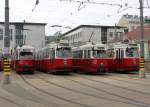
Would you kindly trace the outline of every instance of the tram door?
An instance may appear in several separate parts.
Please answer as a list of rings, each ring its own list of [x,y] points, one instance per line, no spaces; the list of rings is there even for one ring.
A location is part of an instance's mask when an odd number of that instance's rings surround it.
[[[116,71],[122,71],[123,70],[124,62],[124,49],[120,48],[119,48],[117,49],[116,50],[116,54],[115,63],[115,67]]]

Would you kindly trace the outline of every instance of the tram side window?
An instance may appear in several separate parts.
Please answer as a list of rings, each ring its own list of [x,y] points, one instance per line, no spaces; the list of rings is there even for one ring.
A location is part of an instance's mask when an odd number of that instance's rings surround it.
[[[74,51],[76,52],[73,52],[73,58],[78,58],[78,51]]]
[[[82,58],[83,54],[83,51],[78,51],[78,58]]]
[[[86,58],[86,53],[87,53],[85,49],[84,51],[84,58]]]
[[[138,48],[127,48],[126,51],[126,56],[129,57],[138,57],[139,56],[138,52]]]
[[[87,58],[91,58],[91,50],[88,50],[87,53]]]
[[[108,50],[107,54],[109,58],[113,58],[115,54],[114,50]]]
[[[80,51],[77,51],[73,52],[73,58],[82,58],[83,53],[80,49]]]
[[[119,59],[119,52],[120,51],[116,50],[116,59]]]
[[[20,52],[20,55],[23,56],[29,55],[33,55],[33,53],[31,52]]]
[[[124,50],[121,50],[121,58],[124,58]]]
[[[46,51],[44,49],[43,56],[45,59],[46,57]]]
[[[46,58],[50,57],[49,56],[49,49],[46,49]]]
[[[84,58],[90,58],[91,52],[90,50],[84,50]]]

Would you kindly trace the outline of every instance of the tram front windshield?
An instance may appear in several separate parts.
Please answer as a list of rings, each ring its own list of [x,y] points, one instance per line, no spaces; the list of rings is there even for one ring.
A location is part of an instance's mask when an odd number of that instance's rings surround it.
[[[33,52],[20,52],[20,59],[33,59],[34,57]]]
[[[104,50],[93,50],[93,57],[96,58],[106,58],[107,56],[106,51]]]
[[[131,48],[127,48],[126,51],[126,56],[129,57],[139,57],[138,48],[136,47],[129,47]]]
[[[63,48],[57,48],[56,55],[58,57],[71,57],[72,55],[71,48],[61,47]]]

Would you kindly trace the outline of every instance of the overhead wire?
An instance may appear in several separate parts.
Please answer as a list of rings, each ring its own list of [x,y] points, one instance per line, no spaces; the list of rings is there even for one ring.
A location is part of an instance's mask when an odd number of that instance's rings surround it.
[[[59,0],[57,1],[64,2],[68,2],[72,3],[70,2],[77,3],[78,3],[78,6],[76,11],[72,12],[70,12],[70,16],[71,16],[75,13],[80,11],[86,7],[87,7],[88,3],[89,4],[104,5],[113,6],[119,7],[117,13],[115,13],[115,15],[118,14],[119,14],[129,9],[138,9],[140,8],[130,6],[129,7],[127,2],[124,2],[123,4],[123,0],[120,0],[121,3],[112,3],[102,2],[98,2],[91,0]],[[36,7],[39,3],[39,0],[36,0],[36,2],[34,8],[33,7],[32,11],[33,13]],[[150,7],[149,4],[148,0],[146,0],[147,5],[148,6],[143,8],[149,8]],[[65,17],[63,21],[67,20],[66,19],[66,17]],[[109,15],[109,17],[112,17],[113,15]],[[52,1],[53,1],[53,0],[49,0]],[[57,0],[54,0],[55,1]],[[62,24],[62,21],[61,22]]]
[[[147,6],[149,9],[150,7],[148,0],[146,0]]]
[[[90,0],[85,1],[81,0],[83,1],[77,0],[59,0],[62,1],[66,1],[80,3],[84,3],[95,4],[104,5],[117,6],[121,7],[121,5],[116,3],[106,3],[108,2],[102,3],[103,2],[99,3],[101,2],[90,1]]]
[[[39,0],[36,0],[35,4],[32,10],[33,13],[35,9],[38,4],[39,4]]]

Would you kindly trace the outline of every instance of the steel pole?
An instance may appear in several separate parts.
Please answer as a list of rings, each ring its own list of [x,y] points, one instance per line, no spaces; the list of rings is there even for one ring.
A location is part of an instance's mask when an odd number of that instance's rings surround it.
[[[5,77],[4,84],[9,84],[10,82],[10,59],[9,61],[10,57],[10,42],[9,27],[9,0],[5,0],[5,29],[4,44],[4,56],[3,56],[5,60],[3,60],[4,66],[3,64],[4,73]],[[5,61],[6,63],[8,65],[5,65]]]
[[[140,78],[145,78],[146,77],[145,72],[145,67],[144,62],[145,64],[144,57],[144,30],[143,17],[143,0],[139,0],[140,4],[140,58],[141,56],[140,63],[140,67],[139,74]]]

